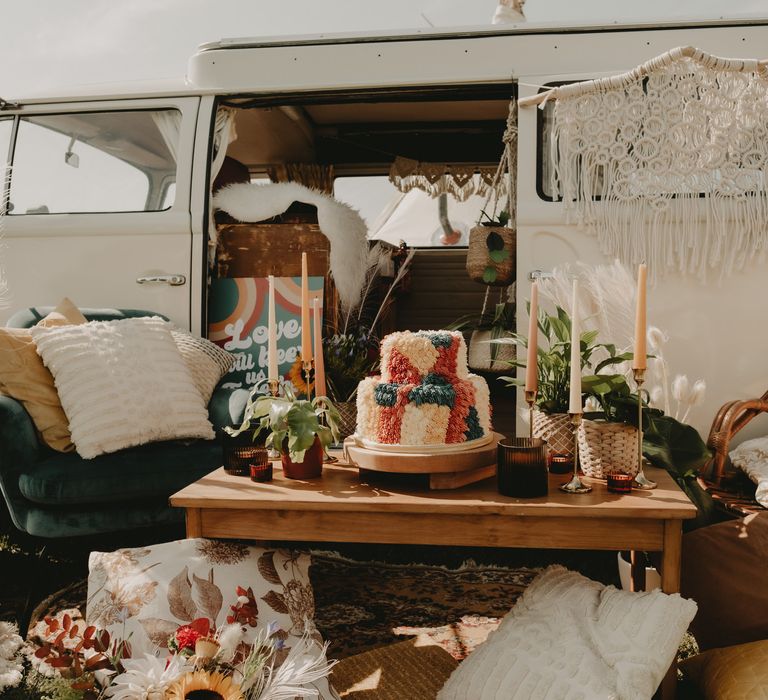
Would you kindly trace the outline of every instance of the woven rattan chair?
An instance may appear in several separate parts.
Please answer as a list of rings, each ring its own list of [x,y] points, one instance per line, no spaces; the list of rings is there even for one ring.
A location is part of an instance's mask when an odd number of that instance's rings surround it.
[[[755,486],[742,471],[732,467],[729,457],[730,447],[733,437],[752,420],[763,413],[768,413],[768,391],[762,397],[755,399],[730,401],[722,406],[716,415],[711,427],[707,443],[713,454],[712,460],[702,471],[702,480],[721,511],[729,515],[739,517],[765,510],[754,500]]]

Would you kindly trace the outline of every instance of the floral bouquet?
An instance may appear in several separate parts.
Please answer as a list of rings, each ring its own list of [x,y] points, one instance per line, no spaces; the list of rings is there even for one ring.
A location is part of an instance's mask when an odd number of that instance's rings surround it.
[[[134,654],[129,639],[113,639],[108,632],[86,624],[77,610],[68,610],[40,621],[30,632],[27,643],[23,643],[16,627],[8,623],[0,623],[0,699],[10,700],[169,700],[292,700],[297,697],[319,697],[316,683],[328,675],[335,662],[326,660],[327,644],[320,646],[308,631],[287,647],[287,634],[276,625],[271,625],[246,642],[247,627],[255,625],[251,591],[237,588],[238,597],[225,624],[216,629],[206,617],[179,626],[168,638],[166,650],[156,649]]]

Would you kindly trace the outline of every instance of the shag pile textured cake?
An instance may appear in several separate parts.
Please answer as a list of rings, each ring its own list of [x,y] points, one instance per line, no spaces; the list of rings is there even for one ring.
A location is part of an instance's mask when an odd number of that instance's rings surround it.
[[[381,377],[368,377],[359,384],[357,403],[358,412],[357,437],[374,443],[409,445],[428,445],[455,444],[482,438],[491,432],[489,389],[483,378],[469,373],[467,366],[467,348],[461,333],[445,331],[404,331],[388,335],[381,344]]]

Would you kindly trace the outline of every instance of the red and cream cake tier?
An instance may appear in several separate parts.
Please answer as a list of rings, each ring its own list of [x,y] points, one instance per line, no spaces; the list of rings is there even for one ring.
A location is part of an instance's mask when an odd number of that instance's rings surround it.
[[[368,377],[359,384],[357,398],[358,417],[357,437],[371,442],[392,445],[448,445],[482,439],[492,431],[489,390],[484,378],[469,373],[467,366],[467,349],[461,333],[446,331],[404,331],[388,335],[381,344],[381,377]]]

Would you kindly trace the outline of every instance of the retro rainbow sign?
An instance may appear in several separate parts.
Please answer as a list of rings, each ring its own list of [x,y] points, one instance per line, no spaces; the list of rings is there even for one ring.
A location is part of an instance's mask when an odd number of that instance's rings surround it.
[[[208,338],[235,356],[235,362],[226,379],[225,386],[248,389],[261,382],[260,393],[266,393],[267,353],[268,278],[224,278],[212,280],[210,288]],[[278,362],[281,383],[290,382],[298,393],[305,393],[298,377],[291,371],[300,353],[301,343],[301,277],[281,277],[275,279]],[[316,297],[322,307],[324,277],[309,277],[310,304]]]

